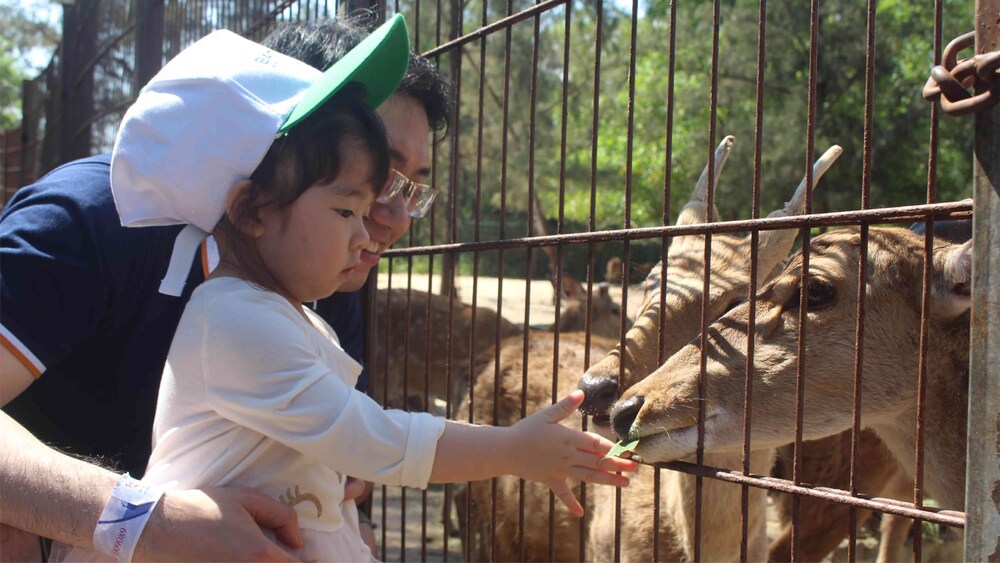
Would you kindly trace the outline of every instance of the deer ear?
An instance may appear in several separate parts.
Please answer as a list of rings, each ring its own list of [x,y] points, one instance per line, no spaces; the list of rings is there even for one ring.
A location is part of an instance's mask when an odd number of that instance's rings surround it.
[[[931,313],[934,318],[945,320],[950,320],[968,311],[971,306],[972,272],[973,257],[972,250],[972,240],[960,245],[949,245],[934,253],[933,294],[931,304]]]
[[[581,298],[583,292],[579,283],[574,279],[568,275],[564,274],[562,278],[562,287],[564,296],[570,299],[577,299]]]

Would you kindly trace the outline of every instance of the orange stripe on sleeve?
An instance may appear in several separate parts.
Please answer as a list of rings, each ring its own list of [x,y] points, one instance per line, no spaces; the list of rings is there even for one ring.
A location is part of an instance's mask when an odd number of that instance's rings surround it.
[[[202,266],[203,270],[203,275],[206,280],[210,273],[210,268],[208,252],[208,243],[206,238],[201,244],[201,249],[200,253]]]
[[[38,369],[7,337],[0,335],[0,344],[14,355],[18,360],[32,375],[37,380],[42,374]]]

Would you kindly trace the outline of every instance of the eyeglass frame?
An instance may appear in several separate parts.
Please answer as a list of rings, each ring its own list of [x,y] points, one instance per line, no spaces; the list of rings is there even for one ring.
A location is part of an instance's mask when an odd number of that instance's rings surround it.
[[[388,204],[398,195],[405,195],[407,205],[407,214],[415,219],[424,217],[436,198],[439,191],[427,184],[420,183],[410,179],[397,170],[393,169],[389,172],[392,177],[392,183],[377,199],[378,203]]]

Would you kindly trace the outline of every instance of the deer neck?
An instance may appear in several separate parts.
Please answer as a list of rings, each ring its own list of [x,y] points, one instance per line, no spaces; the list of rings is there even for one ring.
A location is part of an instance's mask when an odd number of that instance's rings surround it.
[[[961,510],[964,505],[964,489],[967,416],[969,331],[966,317],[965,322],[931,331],[926,362],[926,391],[924,397],[924,420],[922,426],[924,450],[923,475],[928,496],[948,508]],[[917,406],[915,399],[911,406],[890,421],[880,421],[872,426],[909,475],[914,477],[916,464]]]

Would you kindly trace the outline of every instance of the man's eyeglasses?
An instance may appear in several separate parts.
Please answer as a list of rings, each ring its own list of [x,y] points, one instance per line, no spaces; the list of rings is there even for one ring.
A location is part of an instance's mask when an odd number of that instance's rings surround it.
[[[406,198],[407,212],[411,217],[420,218],[426,214],[437,195],[437,190],[426,184],[418,183],[408,178],[396,170],[392,170],[390,174],[393,183],[384,191],[377,201],[384,204],[391,202],[396,196],[401,194]]]

